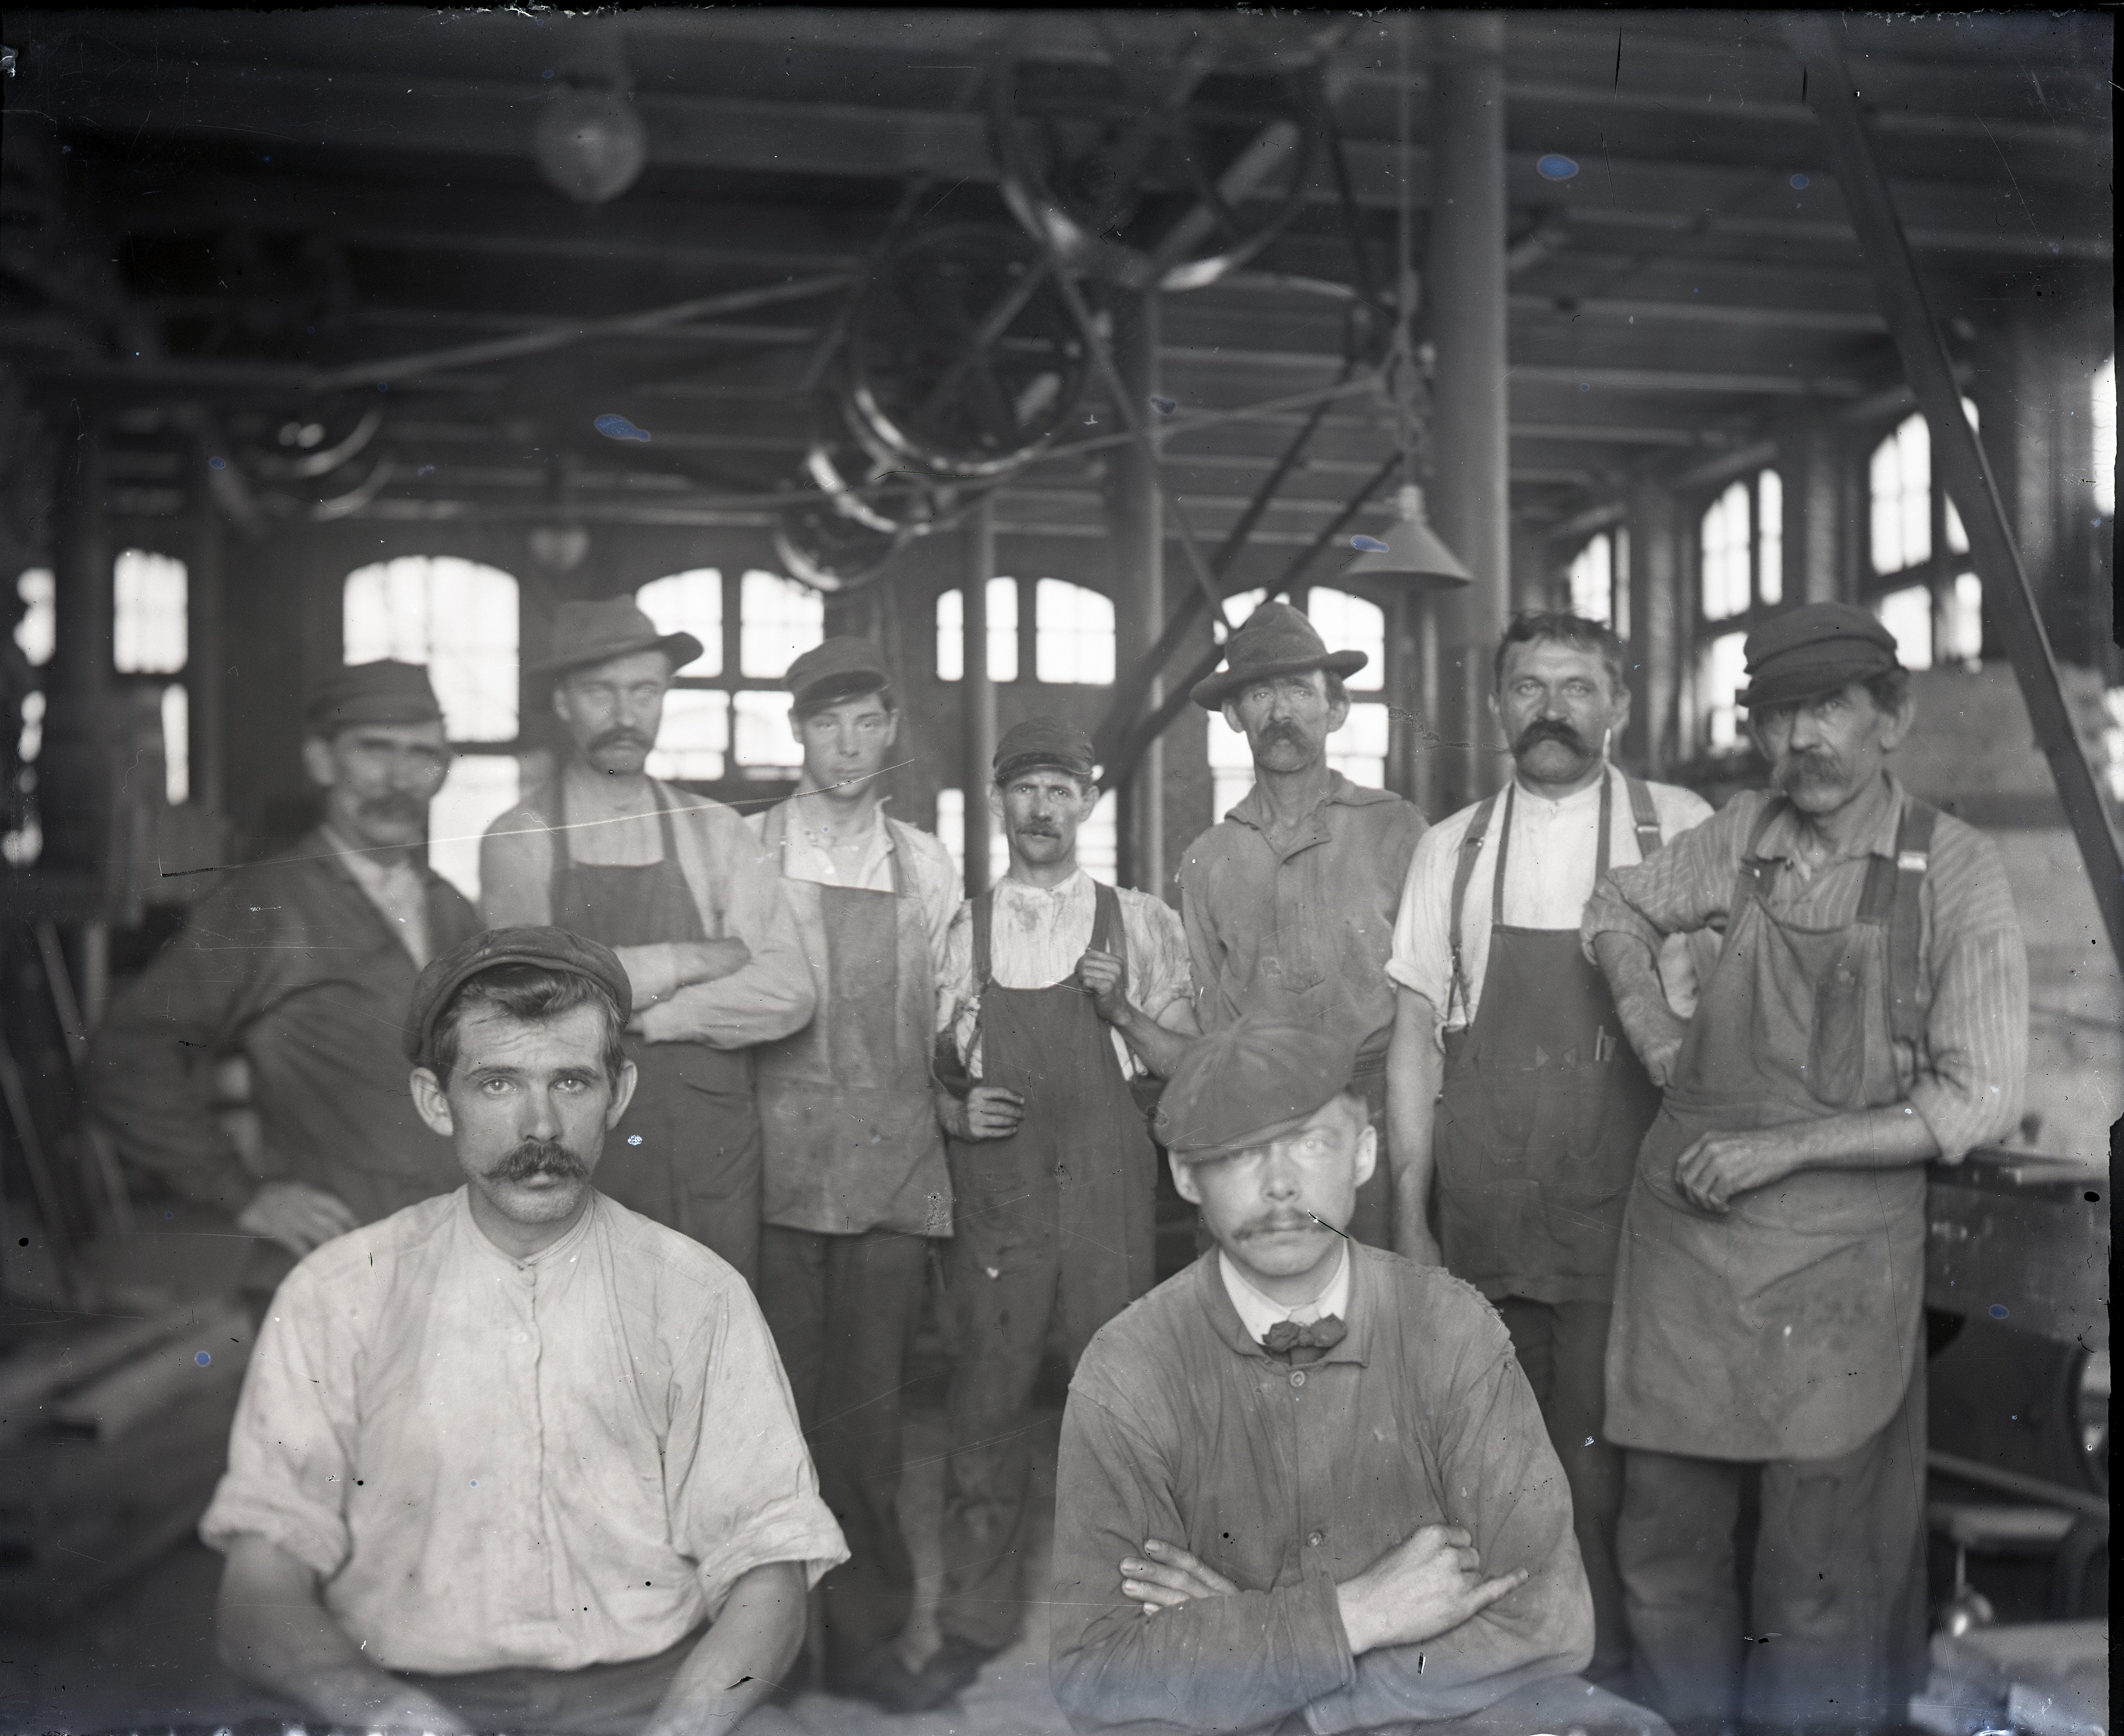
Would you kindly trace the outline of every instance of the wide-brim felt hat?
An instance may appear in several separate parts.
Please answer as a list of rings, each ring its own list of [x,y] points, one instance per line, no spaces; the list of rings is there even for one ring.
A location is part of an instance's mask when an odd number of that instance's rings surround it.
[[[605,600],[563,602],[557,613],[548,655],[529,666],[527,674],[546,677],[646,650],[660,651],[670,659],[674,672],[703,655],[703,642],[688,632],[660,633],[654,623],[631,599],[623,597]]]
[[[1257,680],[1319,669],[1346,679],[1369,662],[1366,653],[1355,650],[1330,651],[1308,617],[1288,604],[1271,600],[1261,605],[1225,642],[1226,667],[1200,681],[1191,690],[1192,702],[1206,710],[1218,711],[1243,687]]]

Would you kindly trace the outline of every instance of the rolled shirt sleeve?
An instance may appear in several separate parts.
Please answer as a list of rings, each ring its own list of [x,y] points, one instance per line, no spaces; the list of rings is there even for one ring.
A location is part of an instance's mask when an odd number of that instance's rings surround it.
[[[1193,1001],[1193,983],[1188,940],[1179,915],[1161,899],[1123,889],[1121,895],[1125,936],[1129,944],[1129,996],[1146,1017],[1156,1021],[1176,1003]]]
[[[2005,1138],[2019,1122],[2028,1056],[2029,995],[2025,943],[2002,863],[1992,841],[1964,826],[1943,820],[1936,832],[1928,887],[1931,903],[1926,949],[1933,980],[1926,1028],[1926,1051],[1910,1090],[1910,1101],[1938,1141],[1943,1161],[1957,1164],[1974,1146]]]
[[[1451,887],[1460,844],[1466,830],[1466,816],[1456,816],[1428,829],[1417,843],[1398,906],[1386,973],[1397,986],[1423,995],[1434,1011],[1433,1039],[1449,1014],[1453,1000],[1450,938]]]
[[[1598,881],[1581,919],[1581,934],[1586,958],[1597,962],[1595,943],[1603,933],[1624,933],[1638,938],[1658,958],[1666,936],[1722,924],[1728,912],[1732,881],[1754,821],[1766,798],[1758,793],[1742,793],[1708,820],[1673,839],[1646,862],[1613,868]]]

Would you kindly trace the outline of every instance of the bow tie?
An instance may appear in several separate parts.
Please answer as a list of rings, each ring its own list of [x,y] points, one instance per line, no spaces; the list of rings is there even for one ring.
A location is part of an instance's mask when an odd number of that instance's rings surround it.
[[[1262,1342],[1271,1354],[1285,1355],[1296,1348],[1328,1351],[1341,1343],[1346,1334],[1346,1325],[1340,1317],[1329,1314],[1306,1325],[1287,1320],[1276,1322],[1268,1329]]]

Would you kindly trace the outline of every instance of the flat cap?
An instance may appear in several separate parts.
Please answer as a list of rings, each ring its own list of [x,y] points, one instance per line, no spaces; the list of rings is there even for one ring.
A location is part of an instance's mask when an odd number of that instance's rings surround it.
[[[1041,768],[1057,768],[1086,779],[1095,779],[1097,770],[1096,750],[1089,736],[1073,723],[1051,717],[1035,717],[1015,725],[1002,736],[994,756],[995,781],[999,787],[1024,771]]]
[[[391,661],[378,661],[343,667],[326,678],[311,694],[305,708],[306,722],[311,734],[329,737],[345,729],[364,724],[406,724],[442,721],[443,714],[425,666]]]
[[[515,964],[537,965],[584,976],[604,989],[613,1000],[623,1021],[632,1015],[632,984],[623,967],[612,949],[597,941],[554,926],[519,926],[487,929],[429,962],[416,978],[402,1035],[404,1052],[416,1066],[431,1064],[434,1028],[463,985],[473,977],[496,967]]]
[[[1215,712],[1250,682],[1318,668],[1344,677],[1364,667],[1369,660],[1365,652],[1352,650],[1330,652],[1308,616],[1285,602],[1264,602],[1225,642],[1226,668],[1204,679],[1191,690],[1195,704]]]
[[[1751,708],[1796,703],[1817,698],[1900,666],[1894,636],[1870,611],[1840,602],[1805,605],[1776,616],[1748,634],[1744,648],[1749,685],[1736,696],[1737,704]]]
[[[803,712],[840,700],[872,693],[890,686],[890,678],[879,649],[867,640],[846,635],[826,638],[795,659],[789,666],[785,677],[795,709]]]
[[[685,667],[703,654],[703,643],[690,633],[660,633],[648,615],[628,596],[599,600],[562,602],[557,611],[548,655],[530,666],[527,672],[534,675],[552,675],[645,650],[662,651],[671,661],[674,671]]]
[[[1349,1042],[1313,1027],[1245,1018],[1190,1047],[1164,1089],[1155,1124],[1157,1136],[1175,1159],[1187,1163],[1213,1158],[1241,1147],[1258,1134],[1307,1117],[1349,1086],[1355,1054]]]

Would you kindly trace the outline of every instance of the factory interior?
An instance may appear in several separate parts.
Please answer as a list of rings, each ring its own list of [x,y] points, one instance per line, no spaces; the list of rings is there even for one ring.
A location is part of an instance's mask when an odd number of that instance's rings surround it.
[[[788,666],[829,634],[881,647],[901,703],[890,812],[942,840],[974,896],[1007,860],[983,791],[999,734],[1038,713],[1090,732],[1105,792],[1078,844],[1091,874],[1172,901],[1184,854],[1252,785],[1247,742],[1187,698],[1255,607],[1281,597],[1367,659],[1329,763],[1440,818],[1499,788],[1508,763],[1489,701],[1489,649],[1515,610],[1563,609],[1609,624],[1629,647],[1631,710],[1614,760],[1720,803],[1766,777],[1735,694],[1747,634],[1800,603],[1855,603],[1891,631],[1918,701],[1896,775],[1996,844],[2026,937],[2031,1006],[2025,1112],[2016,1135],[1932,1176],[1927,1253],[1930,1682],[1907,1727],[1966,1736],[1956,1705],[2032,1732],[2107,1729],[2109,1188],[2124,1077],[2124,661],[2114,619],[2113,16],[2101,10],[1899,15],[1539,9],[1442,12],[343,7],[298,11],[10,9],[0,213],[0,1729],[282,1729],[214,1650],[214,1556],[195,1529],[221,1472],[253,1324],[237,1293],[251,1238],[121,1159],[82,1084],[97,1021],[229,865],[284,852],[319,816],[303,759],[304,695],[337,668],[391,657],[430,670],[453,755],[428,825],[429,863],[476,901],[482,832],[553,770],[562,741],[529,675],[565,604],[622,596],[705,647],[669,694],[651,774],[750,814],[796,788]],[[814,1691],[788,1708],[805,1729],[1063,1735],[1039,1617],[951,1710],[898,1718]],[[931,1638],[947,1348],[925,1318],[907,1398],[902,1515],[917,1571],[916,1654]],[[215,1063],[216,1113],[240,1150],[266,1164],[242,1059]],[[1193,1258],[1192,1218],[1164,1183],[1159,1276]],[[1064,1378],[1049,1371],[1034,1475],[1050,1491]]]

